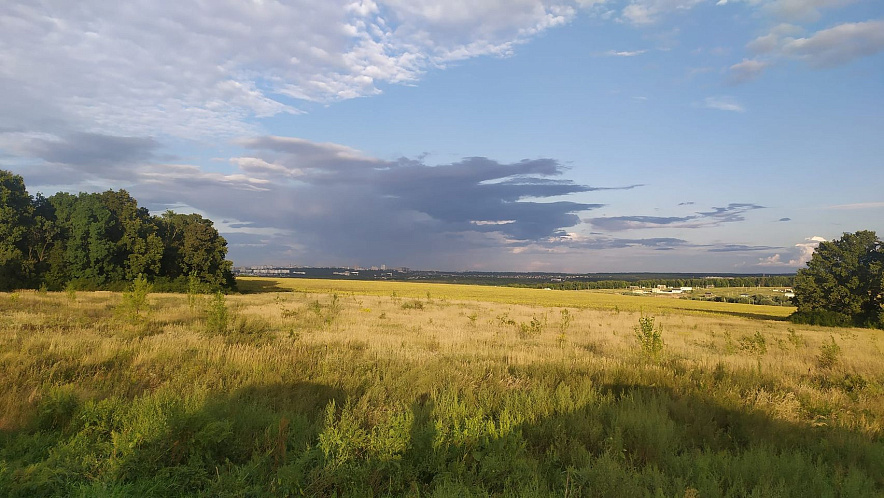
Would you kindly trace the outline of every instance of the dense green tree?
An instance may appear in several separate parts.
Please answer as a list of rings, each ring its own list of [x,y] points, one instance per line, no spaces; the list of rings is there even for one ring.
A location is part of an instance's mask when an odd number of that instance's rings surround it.
[[[186,277],[192,275],[213,286],[230,287],[234,285],[231,262],[226,260],[227,242],[215,229],[212,221],[197,214],[178,214],[167,210],[159,220],[162,239],[165,250],[162,261],[162,273],[171,278]]]
[[[213,287],[233,288],[232,262],[226,260],[227,243],[214,227],[212,221],[195,214],[183,215],[168,211],[159,217],[150,215],[126,190],[110,190],[100,193],[58,193],[46,199],[40,194],[33,198],[28,194],[21,176],[0,170],[0,291],[43,284],[57,290],[74,280],[81,287],[98,288],[133,280],[140,276],[150,279],[164,279],[169,288],[185,288],[187,279],[193,277]]]
[[[0,290],[8,290],[24,285],[28,279],[31,272],[27,264],[28,242],[29,231],[33,222],[33,208],[31,204],[31,198],[27,191],[22,177],[0,169]]]
[[[115,236],[115,222],[113,214],[103,202],[100,195],[80,193],[71,214],[68,237],[64,259],[71,276],[89,286],[103,285],[112,282],[125,280],[125,272],[121,263]]]
[[[116,243],[117,265],[123,267],[127,280],[132,280],[141,275],[149,277],[154,277],[160,274],[161,264],[163,253],[163,243],[158,233],[158,225],[152,218],[146,208],[138,207],[137,201],[124,190],[114,191],[110,190],[100,194],[102,202],[113,213],[113,226],[111,232],[111,239]]]
[[[882,325],[882,306],[884,302],[884,244],[873,231],[859,231],[855,233],[846,233],[839,239],[820,243],[806,268],[799,270],[795,279],[795,303],[798,308],[797,317],[810,317],[811,321],[816,317],[828,317],[822,321],[839,322],[839,317],[859,325]]]

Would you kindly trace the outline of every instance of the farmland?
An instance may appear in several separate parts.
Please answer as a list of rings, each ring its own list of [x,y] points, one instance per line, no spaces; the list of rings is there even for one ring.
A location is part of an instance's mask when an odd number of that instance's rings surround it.
[[[869,496],[884,493],[884,335],[875,330],[797,326],[783,320],[791,308],[628,296],[599,292],[357,281],[240,279],[242,294],[225,296],[150,294],[142,307],[132,307],[132,295],[104,292],[0,292],[0,489],[8,496],[293,496],[308,495],[480,496],[497,495],[550,496]]]

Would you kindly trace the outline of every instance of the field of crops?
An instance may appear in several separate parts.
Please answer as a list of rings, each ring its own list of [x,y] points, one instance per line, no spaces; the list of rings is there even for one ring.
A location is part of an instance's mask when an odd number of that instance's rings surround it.
[[[428,296],[440,299],[490,302],[504,304],[522,304],[546,307],[567,307],[617,311],[644,311],[648,313],[663,313],[667,312],[724,314],[764,319],[774,319],[785,318],[795,310],[789,307],[683,300],[661,295],[630,296],[621,291],[591,290],[569,291],[490,286],[406,282],[349,280],[345,281],[316,279],[270,279],[248,277],[238,279],[240,289],[245,292],[290,291],[312,293],[342,293],[379,296],[397,296],[405,298],[424,298]]]
[[[596,293],[410,283],[252,279],[239,282],[246,294],[221,296],[128,293],[0,293],[0,487],[2,496],[877,496],[884,492],[884,333],[872,330],[796,326],[780,319],[790,309]]]

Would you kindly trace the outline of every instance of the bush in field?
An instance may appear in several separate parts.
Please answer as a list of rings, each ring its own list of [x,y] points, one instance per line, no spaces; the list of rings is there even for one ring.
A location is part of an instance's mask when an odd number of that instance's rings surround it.
[[[132,283],[127,291],[122,294],[122,301],[119,309],[131,322],[139,322],[148,312],[147,296],[152,292],[152,286],[143,275],[139,275]]]
[[[817,364],[819,368],[826,370],[830,369],[838,363],[841,353],[841,349],[832,336],[830,336],[831,342],[822,345],[820,349],[820,353],[817,357]]]
[[[757,330],[754,335],[743,337],[739,339],[739,345],[741,350],[746,353],[755,356],[761,356],[767,353],[767,343],[765,337]]]
[[[642,354],[645,358],[653,360],[658,360],[662,352],[664,345],[662,338],[662,325],[655,326],[655,318],[651,316],[640,316],[638,325],[634,329],[639,342]]]
[[[222,292],[217,291],[210,300],[206,312],[206,329],[211,334],[223,334],[227,332],[229,319],[229,311],[226,304],[225,296]]]
[[[536,316],[532,316],[532,320],[528,323],[522,322],[519,323],[519,336],[521,339],[525,339],[536,336],[541,334],[543,329],[543,324]]]

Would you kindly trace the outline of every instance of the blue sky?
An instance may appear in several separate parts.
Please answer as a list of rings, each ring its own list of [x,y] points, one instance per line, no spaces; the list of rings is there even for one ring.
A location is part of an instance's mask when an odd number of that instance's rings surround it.
[[[151,210],[197,211],[211,218],[228,241],[234,264],[380,265],[460,270],[790,272],[802,266],[818,241],[861,229],[884,230],[884,3],[871,0],[470,0],[170,2],[138,0],[111,7],[101,2],[3,2],[0,11],[0,166],[23,175],[31,193],[125,188]]]

